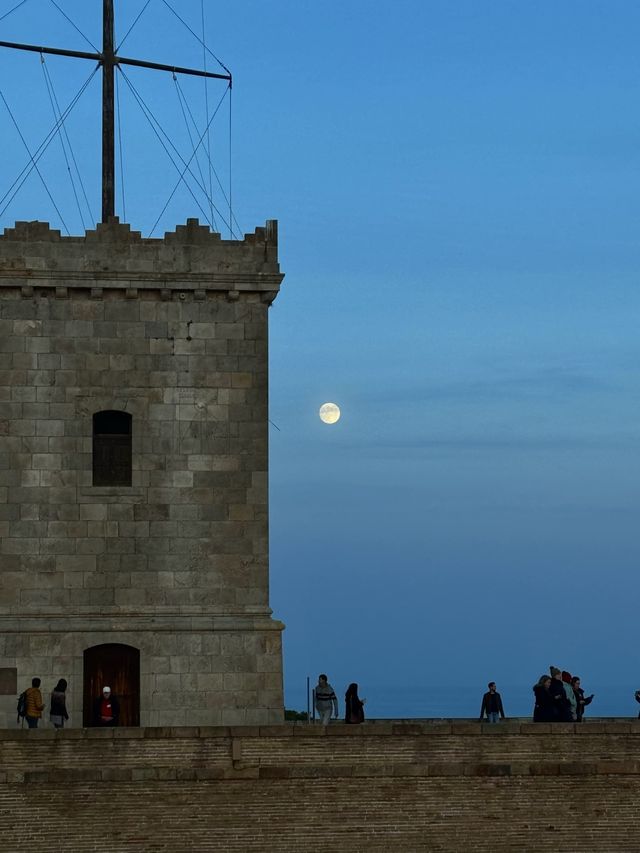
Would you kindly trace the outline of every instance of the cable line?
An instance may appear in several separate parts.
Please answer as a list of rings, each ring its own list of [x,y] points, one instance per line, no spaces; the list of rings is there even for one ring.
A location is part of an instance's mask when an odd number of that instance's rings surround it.
[[[180,87],[177,76],[174,72],[173,79],[176,88],[176,92],[182,113],[184,119],[192,150],[197,150],[197,147],[194,143],[189,122],[185,108],[192,115],[188,105]],[[201,180],[204,185],[205,181],[200,162],[200,157],[196,154],[195,158]],[[211,218],[217,231],[217,224],[213,215],[213,210],[211,207]],[[194,121],[193,123],[197,133],[197,126]]]
[[[43,185],[48,196],[52,203],[54,208],[60,219],[68,236],[70,236],[69,230],[61,213],[58,208],[39,168],[34,158],[14,116],[1,90],[0,91],[0,95],[7,109],[15,127],[28,153],[32,163]]]
[[[180,169],[163,140],[160,134],[164,137],[177,156],[185,167],[183,175],[188,171],[194,181],[207,199],[207,189],[201,185],[189,166],[197,151],[192,153],[187,163],[178,150],[135,88],[126,74],[121,68],[121,72],[126,82],[164,149],[179,174]],[[204,218],[211,227],[211,223],[188,183],[184,181],[185,185],[192,196]],[[227,87],[210,119],[210,123],[213,121],[225,97],[229,87]],[[213,207],[226,225],[225,217],[214,203]],[[198,147],[202,144],[206,131],[206,127],[198,142]]]
[[[213,220],[213,206],[212,202],[213,196],[212,168],[211,147],[211,143],[209,125],[209,111],[208,88],[208,82],[206,77],[203,81],[205,97],[205,120],[207,128],[207,156],[208,160],[209,200],[211,211],[211,217]],[[203,44],[203,58],[204,70],[207,71],[207,59],[205,37],[204,0],[201,0],[202,46]]]
[[[196,154],[197,149],[201,144],[204,137],[204,131],[201,137],[189,160],[185,165],[185,168],[181,174],[179,179],[169,196],[165,204],[157,218],[150,232],[150,237],[153,233],[157,225],[172,199],[181,182],[184,181],[192,196],[195,200],[193,193],[184,179],[184,175],[188,169],[189,164]],[[222,214],[215,205],[212,206],[221,217],[224,224],[226,223]],[[203,213],[206,220],[206,214],[199,205],[198,205]],[[222,102],[222,98],[216,111],[216,112]],[[190,174],[194,177],[192,172],[189,170]],[[202,190],[206,193],[199,184],[201,190]]]
[[[95,221],[93,216],[80,170],[75,155],[67,129],[65,121],[62,117],[62,113],[53,83],[53,80],[43,57],[42,61],[50,84],[54,102],[58,112],[58,116],[60,121],[60,126],[64,134],[75,171],[82,193],[90,222]],[[84,220],[80,211],[80,215],[84,225]]]
[[[0,204],[2,204],[12,192],[13,189],[18,185],[5,206],[0,211],[0,216],[2,216],[28,178],[34,167],[33,163],[28,162],[23,168],[4,195],[0,199]],[[96,65],[94,69],[83,85],[61,115],[61,121],[65,120],[77,103],[93,78],[100,66]],[[59,121],[47,134],[34,153],[36,160],[40,159],[55,136],[59,123]],[[0,89],[0,95],[10,113],[8,105]]]
[[[198,143],[191,156],[189,160],[185,165],[185,168],[181,174],[179,179],[175,186],[170,194],[168,199],[157,218],[149,235],[153,234],[153,232],[172,199],[180,184],[180,182],[184,180],[184,175],[188,169],[190,161],[196,156],[197,149],[201,144],[205,134],[205,132],[203,132]],[[224,224],[227,224],[224,219],[223,215],[214,203],[213,207],[220,216]],[[222,102],[222,98],[217,108],[216,113],[219,108]],[[202,189],[206,196],[206,192],[201,185],[198,186]],[[185,180],[185,184],[190,191],[191,191]],[[194,176],[190,169],[189,171],[193,178]],[[201,212],[202,210],[201,206],[200,208]],[[195,198],[192,193],[191,194]]]
[[[82,224],[83,230],[86,231],[86,227],[80,202],[76,188],[64,140],[63,130],[64,126],[59,124],[58,129],[58,133],[72,189]],[[53,84],[44,60],[44,56],[41,53],[41,66],[55,122],[59,122],[59,117],[56,108],[57,101],[54,97],[53,90]],[[67,135],[67,142],[70,148],[70,143]]]
[[[66,116],[63,118],[58,99],[56,95],[51,76],[48,70],[48,66],[46,66],[46,71],[51,83],[51,88],[60,119],[60,125],[65,135],[77,177],[80,186],[90,222],[95,222],[82,177],[65,124]]]
[[[231,77],[231,72],[217,56],[205,45],[197,34],[193,30],[166,0],[161,0],[164,4],[178,19],[206,50]]]
[[[181,96],[194,128],[198,133],[198,127],[185,95],[180,86],[179,80],[176,79],[176,84]],[[222,183],[214,164],[210,161],[211,167],[217,183],[225,202],[229,205],[229,198]],[[240,226],[234,216],[233,218],[236,223],[239,232],[241,232]],[[231,100],[232,90],[229,90],[229,96]],[[202,173],[200,169],[201,178],[202,177]]]
[[[55,1],[56,0],[49,0],[52,4],[63,16],[82,37],[93,49],[97,53],[101,52],[82,31],[78,27],[73,21]]]
[[[120,181],[122,201],[122,214],[123,222],[127,222],[126,215],[125,192],[123,156],[122,135],[121,130],[122,126],[120,110],[119,79],[117,74],[115,78],[117,116],[118,132],[118,141],[120,165]]]
[[[149,4],[150,4],[151,0],[147,0],[144,6],[129,28],[125,35],[117,46],[115,52],[117,53],[120,49],[139,20],[145,11]]]
[[[22,0],[19,3],[3,15],[0,17],[0,21],[2,21],[27,2],[29,1],[27,0]]]
[[[229,94],[229,137],[228,142],[229,164],[228,170],[229,176],[229,197],[228,201],[229,207],[229,222],[230,238],[233,238],[232,221],[233,221],[232,202],[232,91],[230,87]],[[239,233],[238,237],[242,236]]]
[[[151,111],[140,96],[124,71],[120,69],[123,76],[133,95],[159,141],[176,170],[180,173],[180,170],[171,153],[162,138],[161,134],[165,137],[181,159],[182,159],[179,153]],[[206,212],[203,209],[188,183],[184,181],[185,185],[203,216],[205,221],[209,222]],[[206,197],[206,190],[200,187],[203,191]],[[182,174],[180,180],[184,180]],[[196,181],[195,176],[191,173]]]

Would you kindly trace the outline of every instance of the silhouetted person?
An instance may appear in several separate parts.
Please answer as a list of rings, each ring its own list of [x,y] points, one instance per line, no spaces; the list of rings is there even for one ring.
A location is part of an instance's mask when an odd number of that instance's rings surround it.
[[[315,689],[315,707],[318,712],[320,724],[326,725],[330,722],[333,710],[333,715],[337,720],[338,714],[338,702],[333,688],[328,682],[327,674],[320,674],[318,678],[318,684]]]
[[[533,722],[552,722],[555,718],[554,700],[549,691],[551,680],[550,676],[546,675],[542,675],[537,683],[533,688],[535,699],[535,703],[533,717]]]
[[[45,706],[43,702],[40,686],[41,682],[40,678],[34,677],[32,680],[32,686],[25,691],[26,707],[25,718],[30,729],[38,727],[38,722],[41,717]]]
[[[552,698],[554,711],[553,722],[573,722],[570,704],[567,697],[562,679],[562,672],[556,667],[550,666],[551,680],[549,686],[549,692]]]
[[[351,683],[348,688],[345,695],[345,723],[352,724],[356,724],[364,722],[364,707],[365,699],[359,699],[358,694],[358,685],[355,683]]]
[[[120,710],[119,703],[116,697],[113,695],[109,686],[105,686],[102,691],[102,695],[95,700],[94,707],[94,726],[113,727],[118,726]]]
[[[66,695],[67,681],[64,679],[60,679],[51,693],[50,702],[50,720],[55,728],[63,728],[65,720],[69,719],[66,706]]]
[[[481,722],[486,716],[488,723],[498,723],[499,718],[505,719],[502,701],[500,695],[497,691],[495,682],[488,683],[488,691],[483,696],[480,715]]]

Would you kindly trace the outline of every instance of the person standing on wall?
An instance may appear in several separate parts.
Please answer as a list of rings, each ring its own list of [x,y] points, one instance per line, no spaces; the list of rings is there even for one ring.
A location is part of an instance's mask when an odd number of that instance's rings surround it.
[[[327,674],[320,674],[318,677],[318,684],[315,689],[315,706],[319,716],[319,723],[323,725],[328,725],[331,719],[332,713],[337,720],[338,714],[338,702],[333,688],[328,682]]]
[[[348,688],[345,695],[345,723],[352,724],[356,724],[364,722],[364,709],[365,699],[359,699],[358,694],[358,685],[355,683],[351,683]]]
[[[109,727],[114,727],[118,725],[120,709],[118,699],[112,694],[110,686],[103,686],[102,695],[97,698],[94,704],[94,726]]]
[[[551,677],[547,675],[542,675],[533,689],[535,699],[535,703],[533,717],[533,722],[552,722],[555,718],[555,713],[554,700],[549,691],[551,683]]]
[[[66,695],[67,681],[64,679],[60,679],[51,693],[50,702],[50,720],[54,727],[60,729],[64,727],[64,722],[69,719],[66,707]]]
[[[581,681],[579,676],[573,676],[571,680],[571,685],[575,694],[577,705],[577,722],[582,722],[583,720],[585,707],[592,702],[595,695],[585,696],[584,691],[581,687]]]
[[[484,720],[485,714],[489,723],[498,723],[500,718],[504,720],[505,716],[501,696],[497,691],[495,682],[489,682],[488,687],[488,691],[483,696],[480,715],[480,721]]]
[[[38,722],[41,717],[45,706],[43,702],[40,686],[41,682],[40,678],[34,677],[32,680],[32,686],[25,691],[26,707],[25,718],[30,729],[38,727]]]
[[[558,668],[554,666],[550,666],[551,680],[549,686],[549,693],[552,699],[554,711],[553,722],[572,722],[573,718],[570,704],[565,691],[562,679],[562,671]]]
[[[576,721],[578,717],[577,714],[578,711],[576,694],[572,686],[572,675],[567,671],[562,671],[562,677],[563,687],[569,704],[571,720]]]

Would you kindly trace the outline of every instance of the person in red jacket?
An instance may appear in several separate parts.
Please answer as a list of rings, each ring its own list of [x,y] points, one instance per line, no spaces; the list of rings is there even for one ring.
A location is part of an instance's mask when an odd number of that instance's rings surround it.
[[[105,686],[102,691],[102,695],[95,700],[94,707],[94,726],[107,727],[113,727],[118,726],[120,710],[119,703],[116,697],[113,695],[109,686]]]

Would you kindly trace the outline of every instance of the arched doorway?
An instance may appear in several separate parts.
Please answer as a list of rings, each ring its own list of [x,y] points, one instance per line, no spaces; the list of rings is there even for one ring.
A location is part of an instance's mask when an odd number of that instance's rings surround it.
[[[83,704],[83,725],[88,728],[97,724],[94,720],[94,705],[96,698],[100,696],[103,686],[108,685],[120,703],[119,726],[139,726],[140,687],[140,654],[138,649],[122,644],[113,643],[94,646],[84,651]]]

